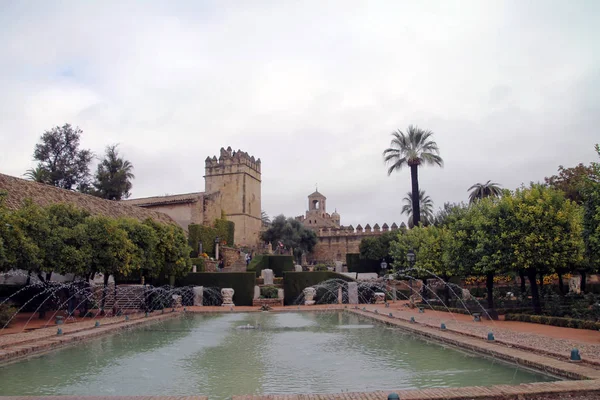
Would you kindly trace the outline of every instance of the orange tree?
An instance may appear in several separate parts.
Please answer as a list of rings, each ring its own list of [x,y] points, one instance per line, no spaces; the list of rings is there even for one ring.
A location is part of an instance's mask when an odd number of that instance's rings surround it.
[[[510,260],[513,268],[523,268],[526,272],[532,290],[532,301],[535,312],[541,313],[541,306],[537,280],[538,272],[553,273],[555,267],[579,263],[583,260],[582,219],[581,209],[573,202],[565,198],[562,192],[534,183],[530,188],[520,188],[511,196],[505,196],[502,202],[505,209],[505,218],[501,219],[501,237],[511,251]]]

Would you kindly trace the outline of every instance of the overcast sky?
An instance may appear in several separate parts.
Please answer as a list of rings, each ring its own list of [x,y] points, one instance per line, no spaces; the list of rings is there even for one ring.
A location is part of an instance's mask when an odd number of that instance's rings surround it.
[[[400,214],[402,199],[410,188],[410,173],[406,169],[388,178],[381,153],[389,145],[391,131],[413,124],[432,130],[446,164],[444,168],[424,167],[419,170],[420,184],[438,206],[467,199],[467,187],[490,179],[510,189],[554,174],[558,167],[596,160],[592,144],[600,142],[600,50],[600,1],[338,1],[4,1],[0,4],[0,172],[20,177],[32,165],[33,148],[44,130],[68,122],[83,129],[82,145],[100,155],[107,144],[119,143],[123,154],[135,165],[134,197],[204,191],[204,158],[218,154],[220,147],[238,148],[262,159],[262,208],[269,214],[301,215],[307,209],[307,196],[317,188],[327,197],[328,212],[338,209],[342,225],[406,221]]]

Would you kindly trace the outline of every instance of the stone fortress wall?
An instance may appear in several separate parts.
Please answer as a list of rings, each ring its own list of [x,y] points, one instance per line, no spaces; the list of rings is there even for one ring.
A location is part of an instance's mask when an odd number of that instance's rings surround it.
[[[313,252],[307,259],[307,261],[317,263],[330,263],[334,261],[346,262],[346,254],[351,253],[359,253],[360,242],[366,237],[378,236],[386,232],[399,230],[398,226],[394,222],[390,227],[385,223],[380,227],[377,223],[372,227],[368,224],[363,228],[359,224],[355,230],[352,226],[335,229],[329,228],[320,228],[317,232],[318,242]]]
[[[209,226],[213,224],[215,220],[221,217],[221,212],[225,213],[227,219],[235,223],[234,241],[236,245],[254,247],[258,245],[261,226],[261,160],[242,151],[233,151],[230,146],[226,149],[221,148],[219,158],[215,156],[205,158],[205,191],[174,195],[159,196],[121,201],[124,203],[154,210],[168,215],[180,225],[186,232],[189,224],[200,224]]]
[[[367,223],[364,228],[359,224],[355,229],[352,225],[345,227],[340,224],[341,217],[337,210],[331,214],[327,213],[326,204],[326,197],[317,191],[308,196],[308,209],[304,215],[296,217],[305,227],[312,230],[317,234],[318,242],[312,254],[307,256],[308,263],[331,263],[334,261],[340,261],[345,262],[347,253],[359,253],[359,246],[363,238],[380,235],[386,232],[399,230],[398,224],[394,223],[390,226],[385,222],[381,227],[377,223],[372,227]]]

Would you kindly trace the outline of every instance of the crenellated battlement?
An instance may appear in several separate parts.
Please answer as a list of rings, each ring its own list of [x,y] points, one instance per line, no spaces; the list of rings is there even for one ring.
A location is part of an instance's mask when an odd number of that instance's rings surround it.
[[[380,234],[392,231],[396,231],[407,228],[403,222],[399,227],[395,222],[390,226],[385,222],[381,227],[376,222],[371,228],[371,225],[367,223],[364,228],[359,224],[355,229],[352,225],[345,227],[343,226],[339,228],[324,228],[314,229],[318,237],[328,237],[335,236],[339,237],[344,236],[354,236],[354,237],[379,235]]]
[[[221,148],[219,159],[215,156],[206,158],[205,163],[206,175],[219,174],[229,167],[234,167],[245,166],[260,174],[261,172],[261,162],[260,158],[256,159],[247,153],[240,150],[235,151],[234,152],[230,146],[227,149]]]

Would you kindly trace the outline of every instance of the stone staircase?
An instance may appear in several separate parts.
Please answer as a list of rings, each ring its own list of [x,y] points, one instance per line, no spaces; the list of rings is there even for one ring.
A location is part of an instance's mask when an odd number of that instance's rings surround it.
[[[109,311],[116,307],[117,310],[138,310],[142,308],[144,299],[143,295],[144,291],[144,285],[118,285],[116,295],[115,297],[115,289],[114,284],[109,284],[107,288],[107,295],[104,310]],[[103,286],[96,286],[94,290],[97,303],[99,307],[101,304],[103,293]]]

